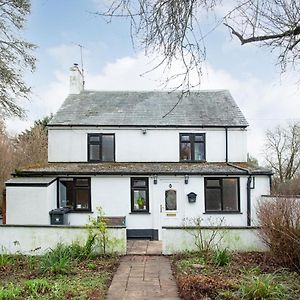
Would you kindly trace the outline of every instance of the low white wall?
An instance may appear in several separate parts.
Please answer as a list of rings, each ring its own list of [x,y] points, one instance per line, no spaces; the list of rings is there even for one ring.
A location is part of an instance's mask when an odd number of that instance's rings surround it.
[[[4,225],[0,225],[0,253],[39,255],[46,253],[50,248],[54,248],[59,242],[67,245],[77,241],[83,244],[86,242],[88,235],[87,229],[83,227],[67,226],[26,226]],[[122,255],[126,253],[126,227],[110,227],[108,230],[108,234],[110,238],[116,240],[112,249],[108,249],[108,252],[114,252]]]
[[[216,246],[222,249],[227,248],[228,250],[245,251],[263,251],[268,249],[266,247],[260,239],[258,235],[259,229],[254,227],[250,228],[236,228],[227,228],[217,229],[218,233],[215,241],[219,241],[219,237],[222,236],[223,237],[220,243]],[[189,250],[191,251],[196,250],[195,239],[192,233],[195,232],[195,229],[169,228],[162,228],[162,250],[163,254],[171,254],[185,251]],[[210,237],[214,229],[210,228],[201,229],[204,237]]]

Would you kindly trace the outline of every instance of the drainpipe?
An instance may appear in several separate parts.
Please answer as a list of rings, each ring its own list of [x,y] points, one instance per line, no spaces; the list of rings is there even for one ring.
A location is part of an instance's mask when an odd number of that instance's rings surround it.
[[[228,162],[228,129],[229,128],[225,127],[225,160],[227,164]]]
[[[247,184],[247,226],[251,226],[251,187],[252,177],[250,172],[248,170],[249,177],[248,175]]]

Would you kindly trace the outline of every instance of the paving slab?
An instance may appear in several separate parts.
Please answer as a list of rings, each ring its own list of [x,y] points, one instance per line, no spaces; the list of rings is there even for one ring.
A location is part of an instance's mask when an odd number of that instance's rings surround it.
[[[140,240],[128,240],[127,243],[127,255],[161,255],[162,253],[162,242],[160,241]]]
[[[175,300],[179,299],[177,287],[174,277],[172,273],[169,258],[161,255],[153,256],[144,255],[144,256],[127,255],[121,258],[120,266],[115,274],[107,295],[107,300],[133,300],[137,299],[142,300],[162,299],[166,300],[170,299]]]

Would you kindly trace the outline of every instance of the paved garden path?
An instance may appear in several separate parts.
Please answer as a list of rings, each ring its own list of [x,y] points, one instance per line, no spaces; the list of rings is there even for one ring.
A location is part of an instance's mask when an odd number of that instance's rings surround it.
[[[149,241],[136,241],[136,247],[133,247],[132,242],[129,242],[128,255],[121,258],[120,266],[115,274],[107,295],[107,300],[148,300],[152,299],[179,300],[176,283],[172,273],[169,258],[161,255],[155,255],[162,252],[160,251],[162,250],[154,251],[158,244],[149,244]],[[139,254],[137,249],[142,250]]]
[[[169,259],[164,256],[134,256],[128,255],[121,258],[121,262],[116,274],[115,274],[107,295],[107,300],[132,300],[137,299],[141,300],[156,299],[175,300],[179,299],[177,292],[177,286],[171,270]]]

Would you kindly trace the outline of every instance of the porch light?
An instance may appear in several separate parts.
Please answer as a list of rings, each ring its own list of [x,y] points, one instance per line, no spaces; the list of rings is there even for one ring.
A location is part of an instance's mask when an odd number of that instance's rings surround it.
[[[156,184],[157,184],[157,175],[154,175],[154,178],[153,183]]]
[[[184,178],[184,183],[187,184],[188,184],[189,179],[189,175],[185,175]]]

